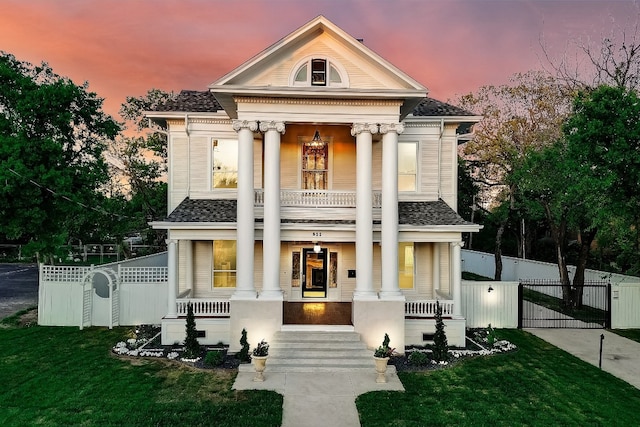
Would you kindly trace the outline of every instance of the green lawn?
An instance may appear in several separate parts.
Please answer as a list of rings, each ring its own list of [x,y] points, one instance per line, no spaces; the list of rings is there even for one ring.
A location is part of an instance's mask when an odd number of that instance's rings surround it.
[[[282,396],[270,391],[230,391],[236,373],[230,372],[197,371],[172,363],[145,359],[127,360],[111,356],[110,348],[124,337],[126,331],[123,327],[112,330],[100,328],[79,329],[67,327],[41,327],[19,328],[11,327],[8,321],[0,331],[0,383],[3,391],[0,395],[0,426],[116,426],[280,426],[282,413]]]
[[[635,341],[640,343],[640,329],[612,329],[611,332]]]
[[[372,392],[358,397],[357,404],[363,427],[384,426],[525,426],[623,426],[640,425],[640,390],[566,353],[528,333],[516,330],[499,330],[499,337],[509,340],[519,347],[518,352],[468,360],[449,369],[422,373],[399,373],[407,392]]]
[[[0,329],[0,383],[4,386],[0,398],[0,426],[48,426],[74,425],[93,426],[129,425],[134,426],[277,426],[281,425],[282,397],[275,392],[261,391],[230,391],[235,372],[196,371],[174,363],[143,359],[121,359],[110,354],[110,347],[125,336],[126,328],[113,329],[92,328],[81,331],[76,328],[42,327],[18,328],[9,318]],[[449,369],[422,373],[399,373],[407,392],[373,392],[360,396],[357,401],[363,426],[476,426],[480,425],[501,426],[527,425],[532,426],[628,426],[640,424],[640,391],[525,332],[514,330],[499,330],[499,336],[515,343],[520,349],[514,353],[467,360]]]

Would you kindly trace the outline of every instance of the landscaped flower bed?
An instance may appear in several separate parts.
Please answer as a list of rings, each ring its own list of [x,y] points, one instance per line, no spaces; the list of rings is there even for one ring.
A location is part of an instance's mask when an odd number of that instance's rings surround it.
[[[141,357],[164,358],[184,363],[197,368],[206,369],[236,369],[241,362],[235,356],[228,354],[228,347],[221,343],[214,346],[201,346],[202,350],[200,355],[194,358],[188,358],[182,357],[184,350],[182,346],[177,344],[169,346],[164,346],[160,344],[160,326],[155,326],[146,325],[137,327],[131,331],[131,338],[119,342],[112,348],[112,352],[120,356]]]
[[[391,356],[389,363],[395,366],[397,371],[417,371],[443,369],[452,365],[463,359],[479,356],[486,356],[494,354],[509,352],[517,350],[516,346],[506,340],[498,339],[495,331],[489,324],[489,328],[473,329],[467,330],[467,346],[464,348],[450,348],[448,352],[449,356],[449,360],[445,361],[437,361],[432,359],[432,350],[430,346],[414,346],[406,348],[404,354]]]

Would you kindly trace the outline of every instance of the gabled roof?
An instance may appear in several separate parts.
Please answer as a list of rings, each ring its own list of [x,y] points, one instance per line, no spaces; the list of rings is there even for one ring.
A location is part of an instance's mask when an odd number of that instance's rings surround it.
[[[426,94],[427,90],[422,84],[412,78],[363,44],[321,14],[293,32],[281,39],[211,84],[210,88],[218,87],[231,84],[240,80],[242,75],[247,73],[252,68],[259,67],[279,52],[291,49],[293,45],[306,42],[308,39],[316,37],[323,33],[329,34],[340,43],[345,45],[355,52],[370,60],[372,64],[382,68],[402,81],[404,88],[416,90]]]
[[[237,201],[229,199],[195,199],[185,198],[163,222],[174,223],[233,223],[237,221]],[[442,199],[435,201],[399,202],[398,207],[399,225],[418,226],[478,226],[463,219],[450,207]],[[347,224],[355,224],[355,221],[343,220],[338,221],[326,220],[282,219],[282,223]]]
[[[390,99],[402,101],[401,116],[406,115],[427,93],[427,88],[402,71],[321,15],[291,33],[225,75],[210,85],[210,90],[216,94],[216,99],[231,118],[237,118],[236,97],[241,96],[309,98],[372,99]],[[290,76],[295,70],[295,65],[315,55],[326,56],[336,55],[342,56],[342,60],[350,65],[353,75],[348,71],[350,83],[348,87],[314,86],[303,86],[291,85],[289,79],[282,76]]]

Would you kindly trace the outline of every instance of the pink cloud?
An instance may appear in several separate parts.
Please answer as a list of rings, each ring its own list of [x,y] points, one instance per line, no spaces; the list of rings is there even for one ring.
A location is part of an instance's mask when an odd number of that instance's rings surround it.
[[[4,0],[0,17],[0,48],[30,62],[48,61],[58,74],[68,76],[78,83],[89,81],[91,90],[106,98],[105,110],[115,116],[120,104],[127,95],[140,95],[153,87],[169,90],[205,89],[207,85],[317,15],[323,14],[356,38],[364,38],[367,46],[428,87],[432,96],[445,100],[476,89],[481,85],[504,83],[514,73],[540,67],[540,36],[556,52],[562,52],[569,39],[584,36],[595,38],[608,31],[613,20],[617,25],[627,26],[635,22],[638,11],[633,2],[519,1],[515,2],[470,0],[438,1],[399,0],[392,2],[380,0],[302,2],[289,0],[269,1],[131,1],[107,0],[51,2],[43,0],[21,1]]]

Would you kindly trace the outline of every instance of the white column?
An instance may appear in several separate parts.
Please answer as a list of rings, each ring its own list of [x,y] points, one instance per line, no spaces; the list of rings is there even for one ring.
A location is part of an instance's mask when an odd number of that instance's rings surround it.
[[[432,260],[432,278],[434,294],[440,290],[440,276],[441,278],[440,269],[440,243],[434,241],[432,244],[433,251]]]
[[[255,241],[254,194],[254,140],[253,133],[259,128],[256,121],[234,120],[233,128],[238,134],[238,174],[237,197],[237,219],[236,258],[237,262],[236,279],[236,290],[233,295],[232,299],[256,299],[256,292],[254,282],[254,245]]]
[[[168,250],[168,309],[166,318],[177,318],[177,310],[176,303],[178,283],[178,265],[177,240],[169,239],[166,241]]]
[[[362,300],[377,299],[373,286],[373,228],[372,207],[373,203],[372,190],[372,135],[377,133],[377,124],[354,124],[351,131],[352,136],[356,136],[356,181],[356,282],[356,287],[354,291],[354,300],[358,299]]]
[[[453,308],[453,316],[462,316],[461,309],[461,248],[464,243],[462,242],[453,242],[450,244],[452,249],[451,266],[451,282],[452,286]]]
[[[263,287],[259,299],[282,299],[282,291],[280,285],[280,246],[281,242],[280,231],[280,210],[281,206],[280,193],[280,144],[281,136],[285,131],[285,126],[283,122],[266,121],[260,123],[260,130],[265,133],[264,138],[264,218],[263,245]]]
[[[404,299],[399,287],[398,278],[398,152],[398,134],[402,133],[404,129],[403,124],[380,124],[380,132],[383,136],[382,141],[382,203],[381,212],[382,216],[381,231],[381,256],[382,280],[380,298],[386,300],[395,299]]]
[[[184,240],[185,257],[185,282],[186,288],[191,291],[191,296],[194,297],[193,278],[193,242],[190,240]]]

